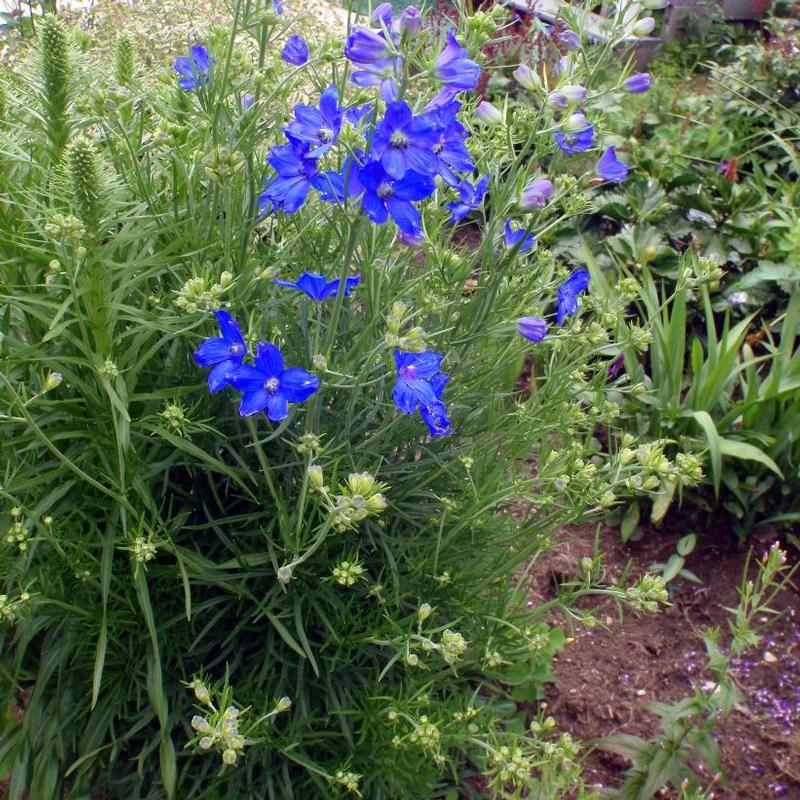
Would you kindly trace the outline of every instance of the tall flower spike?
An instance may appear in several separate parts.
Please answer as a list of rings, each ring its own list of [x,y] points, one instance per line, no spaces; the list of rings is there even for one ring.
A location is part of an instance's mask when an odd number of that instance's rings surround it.
[[[228,376],[231,384],[243,394],[239,409],[240,416],[248,416],[264,411],[272,422],[279,422],[287,417],[289,403],[300,403],[305,401],[319,389],[319,378],[299,367],[285,367],[283,357],[278,347],[270,343],[259,342],[254,365],[242,364],[232,369]]]
[[[217,310],[214,314],[219,324],[221,336],[206,339],[193,354],[195,360],[198,365],[204,368],[212,367],[208,380],[209,392],[214,393],[219,391],[230,383],[229,375],[232,369],[240,365],[247,352],[246,344],[241,332],[239,326],[229,313],[223,310]]]
[[[70,80],[71,76],[68,39],[66,29],[62,22],[52,15],[45,15],[40,31],[40,52],[43,89],[44,115],[48,137],[51,146],[53,159],[59,160],[70,135],[70,129],[66,113],[70,95]]]
[[[91,142],[81,135],[74,139],[67,148],[66,157],[67,166],[73,198],[77,215],[90,234],[96,233],[99,225],[101,213],[100,204],[101,193],[99,169],[96,151]]]
[[[124,32],[119,34],[115,42],[114,55],[114,72],[116,82],[121,86],[129,86],[133,81],[135,69],[135,51],[133,41],[127,33]]]

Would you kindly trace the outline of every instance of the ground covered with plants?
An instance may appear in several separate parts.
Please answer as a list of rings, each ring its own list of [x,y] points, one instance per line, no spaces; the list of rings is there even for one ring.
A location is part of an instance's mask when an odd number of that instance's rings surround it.
[[[587,35],[580,5],[545,25],[521,3],[458,3],[423,12],[406,3],[381,3],[367,15],[275,0],[238,0],[213,6],[101,4],[81,13],[5,18],[0,94],[0,576],[0,787],[7,798],[481,798],[800,798],[797,583],[800,390],[800,151],[800,31],[791,10],[778,5],[762,24],[712,27],[636,71],[627,42],[665,24],[661,0],[610,20],[601,42]]]

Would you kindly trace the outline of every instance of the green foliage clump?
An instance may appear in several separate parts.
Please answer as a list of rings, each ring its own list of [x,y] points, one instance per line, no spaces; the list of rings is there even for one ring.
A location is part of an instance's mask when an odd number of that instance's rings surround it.
[[[184,91],[165,67],[118,94],[109,83],[131,70],[93,69],[76,55],[85,82],[71,78],[64,28],[53,19],[44,23],[41,40],[46,114],[37,113],[35,81],[14,84],[14,111],[3,121],[2,288],[0,295],[0,422],[2,565],[2,750],[13,797],[80,798],[96,792],[119,798],[327,797],[414,798],[479,789],[502,798],[584,796],[576,744],[539,713],[532,722],[517,705],[536,702],[564,636],[546,621],[554,603],[530,607],[520,569],[548,549],[561,527],[608,508],[651,468],[603,451],[594,431],[620,411],[604,394],[624,300],[579,298],[580,309],[535,346],[516,333],[518,317],[544,313],[580,258],[555,258],[547,234],[587,208],[591,171],[563,178],[551,130],[565,121],[535,94],[499,128],[460,114],[479,173],[490,177],[490,203],[454,231],[445,204],[454,194],[443,185],[422,208],[425,237],[402,243],[391,223],[375,226],[354,203],[325,203],[313,195],[297,214],[258,214],[265,158],[291,116],[290,98],[322,92],[332,80],[349,106],[376,98],[347,82],[339,61],[290,70],[278,58],[288,33],[281,19],[239,3],[236,29],[215,37],[209,78]],[[237,318],[249,350],[259,341],[279,346],[288,366],[312,370],[320,389],[278,421],[239,415],[233,387],[211,393],[192,353],[218,330],[212,310]],[[430,436],[419,414],[399,414],[393,395],[396,350],[441,353],[452,436]],[[588,573],[570,598],[603,591],[646,611],[664,600],[662,580],[601,589]],[[274,282],[308,270],[340,279],[336,293],[322,303]],[[415,88],[405,96],[420,110],[438,89],[425,75],[426,48],[404,40]],[[520,191],[546,172],[556,185],[545,207],[519,208]],[[506,218],[541,240],[529,255],[503,243]],[[459,37],[477,51],[488,31],[461,18]],[[606,50],[589,49],[594,79]],[[341,149],[320,163],[341,170]],[[345,278],[362,278],[347,298]],[[342,142],[358,141],[352,128],[344,127]]]

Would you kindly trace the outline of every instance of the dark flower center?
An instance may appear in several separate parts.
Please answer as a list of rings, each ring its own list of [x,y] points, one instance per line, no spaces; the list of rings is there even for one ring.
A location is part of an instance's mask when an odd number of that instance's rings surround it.
[[[378,186],[376,192],[377,196],[382,199],[385,199],[392,196],[394,194],[395,190],[393,183],[386,181],[382,181]]]
[[[277,391],[280,385],[279,379],[275,377],[270,377],[264,382],[263,387],[268,393],[273,394]]]
[[[443,140],[441,140],[432,146],[432,151],[435,155],[439,155],[443,151],[445,144]]]
[[[244,349],[242,344],[233,344],[229,346],[229,351],[231,355],[238,355],[242,353]]]
[[[392,147],[400,149],[405,149],[409,144],[408,136],[403,131],[394,131],[390,138],[390,143]]]
[[[333,140],[333,131],[326,127],[321,127],[318,131],[318,137],[321,143],[327,143]]]
[[[403,367],[399,370],[399,374],[402,379],[407,380],[414,380],[416,377],[416,368],[412,365],[408,365]]]

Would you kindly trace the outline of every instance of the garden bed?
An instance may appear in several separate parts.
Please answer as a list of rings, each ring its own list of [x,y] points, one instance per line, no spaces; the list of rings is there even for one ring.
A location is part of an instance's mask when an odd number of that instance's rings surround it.
[[[698,585],[678,577],[671,585],[671,605],[659,614],[626,614],[621,622],[611,602],[598,613],[603,626],[590,629],[577,624],[570,633],[572,640],[554,661],[555,680],[548,689],[547,706],[561,728],[589,746],[597,739],[619,733],[633,733],[648,739],[659,732],[658,719],[644,707],[648,701],[671,703],[692,694],[696,686],[712,688],[712,676],[702,671],[705,653],[697,630],[716,626],[724,629],[723,643],[727,643],[728,607],[734,607],[748,550],[738,548],[723,525],[704,533],[700,547],[689,558],[686,565],[703,583]],[[798,582],[792,586],[779,596],[773,607],[783,614],[765,630],[763,643],[735,664],[734,677],[743,696],[729,717],[718,722],[713,733],[720,745],[725,780],[714,788],[716,798],[732,800],[764,800],[771,797],[800,798],[800,622]],[[641,542],[622,544],[618,529],[603,526],[600,531],[599,545],[610,581],[631,563],[634,575],[668,559],[686,528],[677,522],[666,531],[652,531]],[[552,595],[552,579],[576,578],[579,559],[592,556],[596,528],[585,526],[570,531],[566,541],[539,566],[535,604]],[[586,782],[605,787],[617,786],[628,762],[600,746],[591,751],[585,761]],[[756,555],[768,548],[776,533],[764,527],[751,543]],[[712,776],[699,764],[697,771],[711,782]]]

